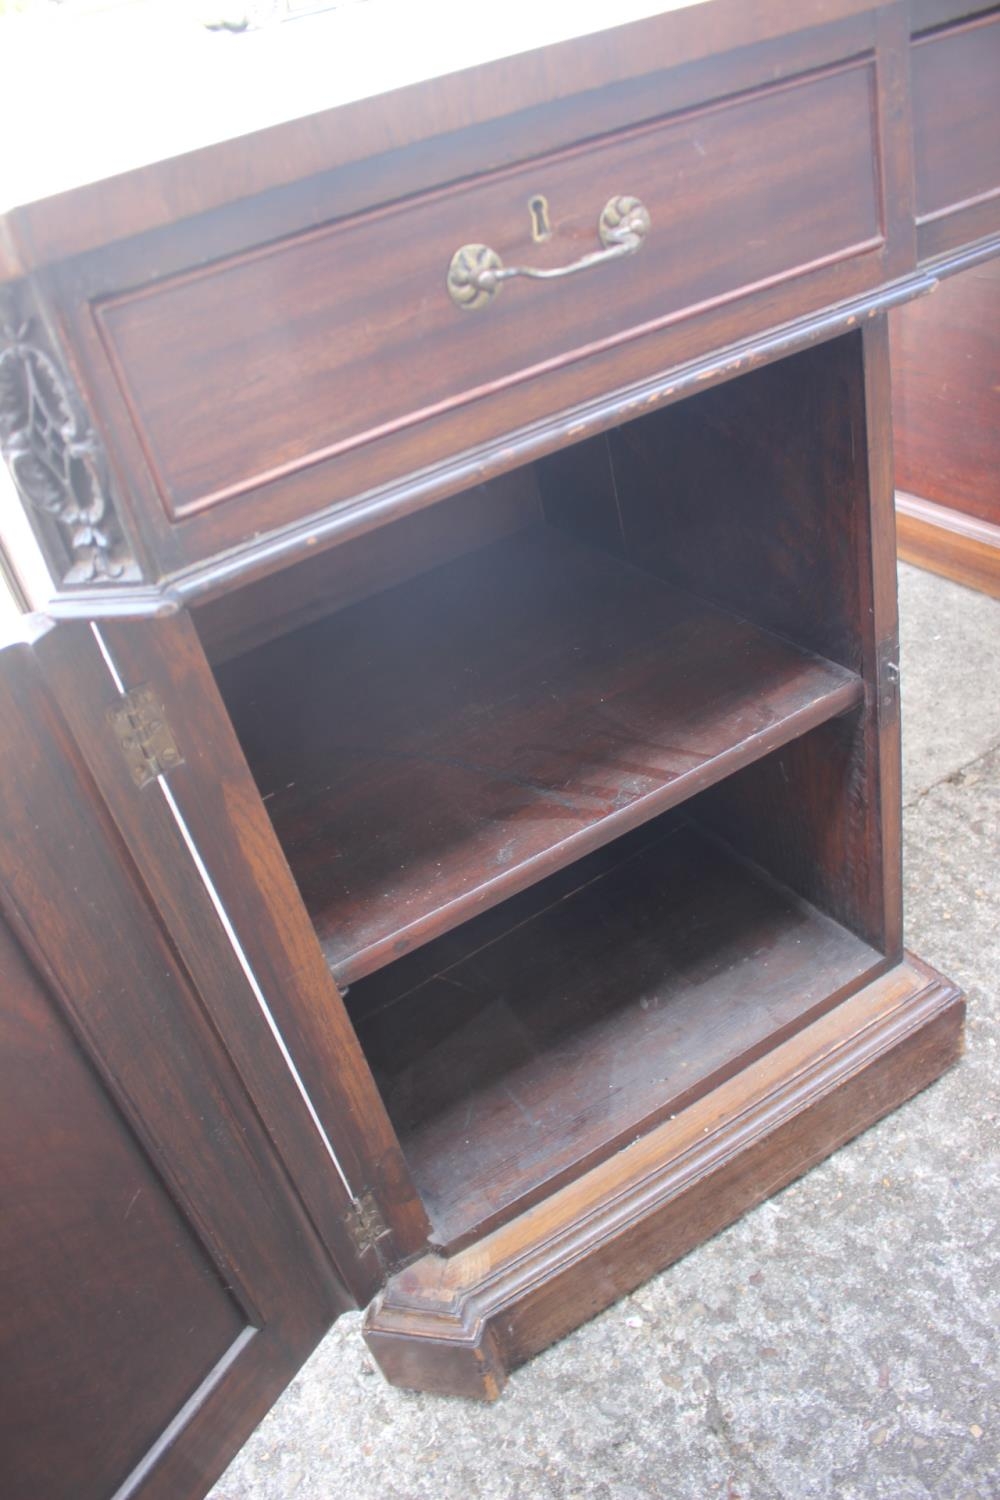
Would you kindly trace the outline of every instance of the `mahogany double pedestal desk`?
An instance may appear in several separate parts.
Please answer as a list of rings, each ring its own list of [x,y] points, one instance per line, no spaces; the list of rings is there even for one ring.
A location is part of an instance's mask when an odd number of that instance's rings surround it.
[[[1000,247],[999,12],[959,0],[710,0],[330,109],[20,208],[4,219],[0,412],[6,456],[59,586],[49,612],[3,660],[3,933],[9,976],[0,1114],[19,1213],[6,1225],[8,1494],[177,1496],[202,1492],[340,1311],[367,1304],[367,1344],[390,1381],[431,1392],[494,1398],[509,1370],[731,1221],[936,1077],[961,1048],[961,994],[902,947],[898,664],[886,312]]]

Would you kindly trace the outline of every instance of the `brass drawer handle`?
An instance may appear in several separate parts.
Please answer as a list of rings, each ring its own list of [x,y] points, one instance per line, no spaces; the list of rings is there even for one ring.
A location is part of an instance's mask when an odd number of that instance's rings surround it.
[[[483,244],[465,244],[452,257],[447,276],[448,293],[456,306],[465,310],[477,310],[487,305],[499,292],[504,281],[520,277],[544,280],[570,276],[594,266],[635,253],[641,246],[651,226],[650,213],[639,199],[628,195],[610,199],[602,211],[598,225],[598,234],[604,248],[590,253],[567,265],[546,269],[523,266],[504,267],[499,254]]]

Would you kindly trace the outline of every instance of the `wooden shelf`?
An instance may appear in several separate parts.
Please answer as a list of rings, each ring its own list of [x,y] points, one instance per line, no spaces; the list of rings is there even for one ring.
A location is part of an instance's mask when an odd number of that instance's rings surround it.
[[[509,1217],[701,1095],[827,1009],[885,965],[885,959],[867,944],[710,838],[688,825],[658,838],[646,829],[510,902],[507,931],[496,934],[507,907],[416,954],[426,972],[438,961],[441,969],[385,1003],[391,969],[358,986],[353,996],[363,1006],[370,986],[382,1007],[357,1016],[356,1025],[439,1241],[451,1249]]]
[[[861,700],[862,684],[854,675],[546,526],[537,526],[435,569],[221,667],[218,678],[252,768],[332,969],[342,985],[352,982],[638,825]]]

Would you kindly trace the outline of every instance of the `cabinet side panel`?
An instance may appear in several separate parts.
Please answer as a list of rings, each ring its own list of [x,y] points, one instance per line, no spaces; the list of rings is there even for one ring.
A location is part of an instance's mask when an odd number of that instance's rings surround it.
[[[943,281],[933,295],[898,308],[890,318],[897,487],[904,492],[959,511],[1000,527],[1000,259],[994,259]]]
[[[894,674],[896,633],[887,370],[869,330],[823,344],[612,433],[612,450],[627,553],[636,563],[863,675],[867,694],[863,716],[837,722],[717,788],[704,802],[708,821],[745,852],[889,955],[899,949],[898,876],[898,820],[892,810],[898,795],[898,701]]]

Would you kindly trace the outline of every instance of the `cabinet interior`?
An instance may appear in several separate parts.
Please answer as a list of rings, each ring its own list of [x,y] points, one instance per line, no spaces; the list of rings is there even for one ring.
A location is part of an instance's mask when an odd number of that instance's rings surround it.
[[[878,874],[878,758],[868,701],[868,489],[861,336],[853,333],[703,391],[374,530],[196,611],[199,630],[243,748],[442,1245],[456,1247],[520,1210],[731,1075],[887,966]]]

